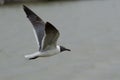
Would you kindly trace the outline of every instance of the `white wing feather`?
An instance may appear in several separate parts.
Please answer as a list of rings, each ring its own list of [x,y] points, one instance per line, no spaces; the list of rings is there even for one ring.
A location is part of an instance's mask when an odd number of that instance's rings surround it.
[[[37,35],[35,30],[33,28],[33,32],[38,46],[39,48],[39,43]]]

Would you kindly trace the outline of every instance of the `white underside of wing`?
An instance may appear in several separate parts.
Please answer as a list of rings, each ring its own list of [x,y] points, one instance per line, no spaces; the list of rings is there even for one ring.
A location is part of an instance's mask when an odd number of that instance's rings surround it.
[[[37,35],[35,30],[33,28],[33,32],[38,46],[39,48],[39,43]]]

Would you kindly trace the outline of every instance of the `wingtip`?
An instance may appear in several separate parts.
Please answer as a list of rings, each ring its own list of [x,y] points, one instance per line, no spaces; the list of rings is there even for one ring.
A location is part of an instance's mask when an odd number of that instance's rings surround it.
[[[23,3],[23,8],[26,7]]]
[[[25,12],[27,14],[29,10],[25,5],[23,5],[23,9]]]
[[[27,8],[24,4],[23,7],[24,10],[27,9]]]
[[[30,10],[27,6],[23,5],[23,8],[26,13]]]
[[[28,6],[23,5],[23,9],[27,16],[27,17],[31,15],[36,15],[32,10],[27,7]]]

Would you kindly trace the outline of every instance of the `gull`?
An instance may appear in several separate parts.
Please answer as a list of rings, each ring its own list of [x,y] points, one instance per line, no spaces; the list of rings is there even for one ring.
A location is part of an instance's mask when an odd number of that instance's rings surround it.
[[[25,55],[25,58],[29,59],[29,60],[38,58],[39,57],[47,57],[55,55],[64,51],[71,51],[71,50],[64,47],[60,45],[57,45],[57,41],[59,37],[60,34],[58,30],[49,22],[45,22],[30,9],[26,6],[24,5],[23,5],[24,12],[25,12],[28,19],[29,19],[33,26],[33,31],[39,48],[40,49],[36,52],[31,54]]]

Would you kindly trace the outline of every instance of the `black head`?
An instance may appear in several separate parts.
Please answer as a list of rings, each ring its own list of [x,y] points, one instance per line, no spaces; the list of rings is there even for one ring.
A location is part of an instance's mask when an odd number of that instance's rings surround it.
[[[66,48],[62,46],[60,46],[60,52],[67,51],[71,51],[71,50]]]

